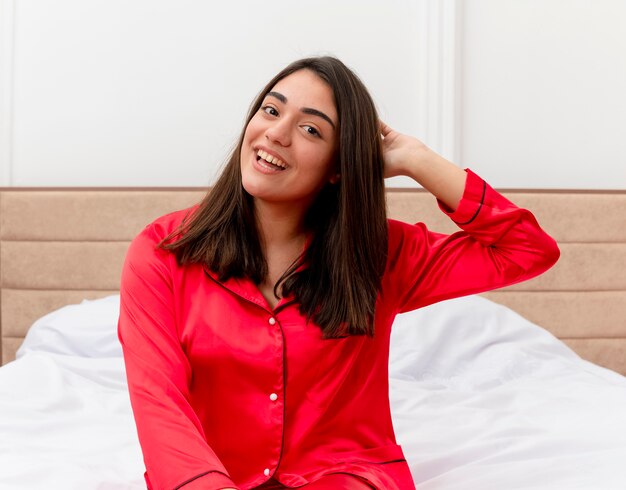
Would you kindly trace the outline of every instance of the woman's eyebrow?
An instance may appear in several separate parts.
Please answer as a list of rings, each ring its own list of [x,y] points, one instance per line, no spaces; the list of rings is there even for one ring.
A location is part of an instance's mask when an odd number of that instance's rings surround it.
[[[324,113],[316,109],[304,107],[301,110],[303,113],[317,116],[322,118],[328,122],[334,130],[336,127],[332,120]],[[287,97],[280,93],[272,91],[267,93],[267,96],[271,96],[277,99],[284,104],[287,103]]]
[[[287,102],[287,98],[282,94],[277,92],[271,91],[267,93],[267,96],[271,96],[277,99],[283,103],[285,103]]]

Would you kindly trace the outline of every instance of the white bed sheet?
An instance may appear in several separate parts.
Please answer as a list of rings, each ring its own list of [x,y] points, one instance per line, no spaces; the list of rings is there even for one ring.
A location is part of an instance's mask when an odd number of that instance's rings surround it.
[[[544,329],[531,324],[510,310],[477,296],[452,300],[399,316],[394,326],[390,364],[390,396],[396,434],[408,460],[418,490],[563,489],[626,490],[626,377],[584,361]],[[120,297],[113,296],[66,307],[40,319],[31,329],[15,360],[0,369],[0,489],[144,489],[143,464],[126,389],[123,362],[115,331]]]

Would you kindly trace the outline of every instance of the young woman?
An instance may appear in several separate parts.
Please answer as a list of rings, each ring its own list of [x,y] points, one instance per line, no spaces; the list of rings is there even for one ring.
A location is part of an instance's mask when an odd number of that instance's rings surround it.
[[[369,94],[357,77],[336,58],[324,57],[295,61],[270,81],[253,104],[239,142],[219,180],[199,206],[164,216],[147,226],[131,244],[122,274],[119,336],[124,352],[130,395],[144,457],[148,488],[162,489],[300,488],[313,489],[414,489],[409,468],[394,436],[388,398],[388,356],[390,331],[394,315],[452,297],[476,293],[526,280],[547,270],[558,259],[558,248],[529,212],[512,204],[471,171],[461,170],[412,137],[402,135],[380,122]],[[441,209],[463,229],[450,236],[430,232],[423,224],[411,225],[385,219],[384,177],[409,175],[438,198]]]

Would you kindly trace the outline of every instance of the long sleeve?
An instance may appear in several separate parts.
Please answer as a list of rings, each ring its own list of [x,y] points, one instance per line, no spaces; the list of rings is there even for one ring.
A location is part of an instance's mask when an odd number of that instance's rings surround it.
[[[478,293],[524,281],[540,274],[548,269],[558,260],[559,250],[554,240],[543,231],[530,211],[518,207],[493,189],[473,172],[467,169],[467,178],[463,197],[456,210],[452,212],[439,202],[440,209],[452,219],[462,230],[451,235],[430,232],[423,223],[412,225],[391,221],[389,235],[389,253],[385,289],[388,298],[395,298],[397,312],[405,312],[453,297]]]
[[[118,326],[118,336],[123,348],[130,397],[147,472],[145,476],[149,489],[218,489],[236,486],[215,453],[207,444],[200,421],[189,402],[189,383],[193,371],[180,343],[175,318],[175,305],[171,271],[176,263],[172,254],[155,247],[164,234],[156,231],[155,224],[147,228],[131,243],[122,272],[120,316]]]

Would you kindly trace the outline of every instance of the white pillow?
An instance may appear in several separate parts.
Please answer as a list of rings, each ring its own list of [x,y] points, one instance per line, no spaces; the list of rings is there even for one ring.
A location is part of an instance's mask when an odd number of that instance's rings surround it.
[[[431,381],[441,387],[466,390],[484,389],[531,374],[551,360],[579,363],[580,359],[572,350],[546,330],[532,323],[506,307],[478,296],[470,296],[449,300],[397,316],[392,329],[390,363],[390,374],[392,378],[424,382]]]
[[[114,295],[96,300],[85,300],[81,303],[67,306],[46,315],[35,322],[27,333],[23,343],[16,353],[18,359],[29,352],[40,352],[81,357],[101,358],[112,357],[122,357],[122,351],[117,336],[117,324],[119,313],[119,295]]]

